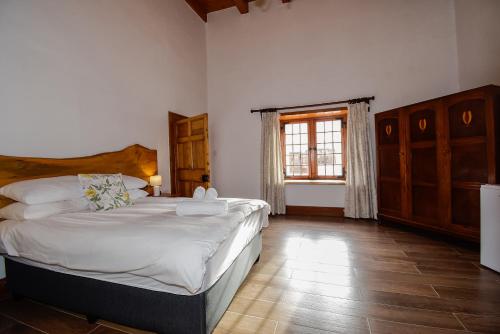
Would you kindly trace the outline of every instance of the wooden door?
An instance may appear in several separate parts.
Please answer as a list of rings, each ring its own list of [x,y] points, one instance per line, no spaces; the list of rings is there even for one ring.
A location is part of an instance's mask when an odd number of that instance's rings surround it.
[[[402,161],[401,140],[403,135],[400,130],[401,129],[400,110],[396,110],[376,115],[377,164],[378,192],[378,205],[380,214],[395,217],[403,217],[404,205],[402,198],[405,197],[403,186],[403,181],[401,169],[403,164]]]
[[[443,114],[440,100],[429,101],[408,107],[405,127],[407,131],[406,143],[408,176],[408,208],[410,220],[436,228],[443,224],[443,220],[447,219],[441,208],[446,205],[449,197],[448,190],[443,187],[442,179],[447,176],[447,163],[443,153],[445,138],[439,130],[443,123]]]
[[[176,152],[175,167],[176,183],[175,187],[177,196],[191,197],[195,188],[199,186],[210,187],[210,181],[209,145],[208,138],[208,114],[203,114],[197,116],[183,119],[175,122],[175,138]]]
[[[491,145],[494,143],[494,121],[492,111],[492,102],[484,92],[480,90],[447,98],[445,104],[447,118],[446,122],[449,147],[450,178],[451,198],[450,213],[452,230],[459,234],[479,236],[480,222],[480,184],[495,182],[495,176],[493,171],[495,163]]]

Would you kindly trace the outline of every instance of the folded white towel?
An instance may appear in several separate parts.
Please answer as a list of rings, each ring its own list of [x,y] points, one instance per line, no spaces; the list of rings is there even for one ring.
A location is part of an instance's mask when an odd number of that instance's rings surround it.
[[[198,186],[194,191],[193,195],[193,199],[196,200],[203,200],[206,194],[206,191],[204,187]]]
[[[179,216],[204,215],[226,215],[228,212],[228,202],[225,200],[184,200],[186,201],[179,202],[176,207],[176,214]]]
[[[218,198],[218,194],[215,188],[208,188],[206,191],[204,198],[206,200],[216,200]]]

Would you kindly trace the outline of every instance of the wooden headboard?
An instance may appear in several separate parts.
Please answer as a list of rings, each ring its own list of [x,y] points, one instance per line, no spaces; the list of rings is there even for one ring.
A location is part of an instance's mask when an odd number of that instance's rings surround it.
[[[0,187],[15,182],[24,180],[67,175],[75,175],[81,173],[120,173],[140,178],[149,182],[149,177],[153,175],[157,174],[157,152],[136,144],[119,151],[99,154],[91,156],[59,159],[49,158],[32,158],[24,157],[0,156]],[[0,208],[12,202],[12,200],[0,196]]]

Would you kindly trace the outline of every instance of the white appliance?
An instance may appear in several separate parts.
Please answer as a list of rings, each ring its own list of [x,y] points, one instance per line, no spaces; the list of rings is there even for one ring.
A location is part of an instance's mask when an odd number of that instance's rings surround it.
[[[480,263],[483,265],[500,273],[500,185],[481,185],[481,192],[481,248]]]

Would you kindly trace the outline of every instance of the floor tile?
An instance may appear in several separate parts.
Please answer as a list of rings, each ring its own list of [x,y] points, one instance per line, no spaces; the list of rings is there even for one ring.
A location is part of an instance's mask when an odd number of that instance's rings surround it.
[[[489,333],[496,334],[500,333],[500,316],[477,315],[465,314],[456,314],[456,315],[467,329],[471,331],[476,332]]]
[[[85,334],[94,329],[97,325],[88,324],[85,320],[70,315],[66,313],[59,312],[46,306],[24,299],[19,301],[10,300],[0,303],[0,313],[13,319],[50,334]]]
[[[26,325],[13,320],[4,316],[0,315],[0,333],[5,334],[39,334],[43,333],[43,332],[36,330]]]

